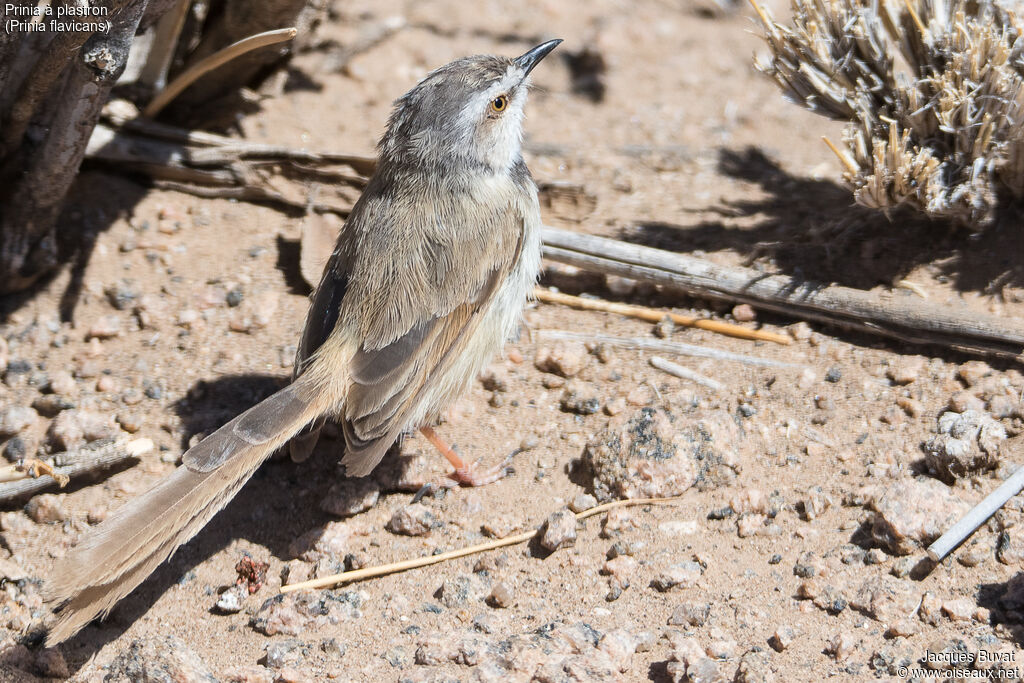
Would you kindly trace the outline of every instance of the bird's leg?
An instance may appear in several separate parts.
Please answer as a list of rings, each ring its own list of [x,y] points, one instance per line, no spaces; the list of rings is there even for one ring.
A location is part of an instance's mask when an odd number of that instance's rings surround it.
[[[482,486],[498,480],[508,475],[512,471],[509,465],[512,457],[511,455],[496,467],[485,470],[478,470],[476,462],[467,462],[430,427],[423,427],[419,430],[423,435],[451,464],[455,468],[454,472],[448,475],[441,485],[449,488],[460,485],[474,486]]]

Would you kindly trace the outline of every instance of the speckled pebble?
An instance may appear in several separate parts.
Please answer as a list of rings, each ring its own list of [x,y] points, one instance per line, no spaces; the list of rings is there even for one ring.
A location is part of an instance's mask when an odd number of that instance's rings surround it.
[[[546,521],[540,541],[540,545],[547,550],[552,552],[563,547],[574,545],[577,537],[576,527],[577,521],[572,512],[567,509],[562,509],[551,514]]]
[[[414,503],[403,507],[395,512],[386,525],[386,529],[395,534],[410,536],[420,536],[428,534],[431,530],[442,525],[430,509],[420,503]]]

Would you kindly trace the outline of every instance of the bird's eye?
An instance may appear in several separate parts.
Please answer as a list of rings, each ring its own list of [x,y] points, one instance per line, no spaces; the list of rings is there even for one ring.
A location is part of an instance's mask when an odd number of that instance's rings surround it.
[[[492,100],[491,105],[490,104],[492,110],[499,113],[504,111],[508,105],[508,99],[506,95],[501,95]]]

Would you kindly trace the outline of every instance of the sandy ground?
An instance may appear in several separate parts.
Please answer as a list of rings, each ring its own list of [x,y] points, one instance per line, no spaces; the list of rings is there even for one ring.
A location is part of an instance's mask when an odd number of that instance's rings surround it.
[[[691,680],[902,680],[899,669],[945,648],[1011,653],[1021,671],[1021,546],[1021,502],[1018,498],[976,535],[976,544],[925,576],[908,575],[908,562],[871,538],[871,499],[925,471],[922,448],[952,400],[991,411],[994,394],[1019,400],[1024,380],[1015,367],[966,365],[967,358],[763,316],[755,324],[798,337],[791,346],[746,342],[691,329],[671,331],[672,339],[783,361],[801,367],[763,368],[688,358],[680,362],[727,385],[719,393],[655,370],[636,350],[584,355],[585,368],[569,381],[535,367],[545,328],[648,337],[653,326],[612,315],[535,304],[527,313],[527,330],[494,365],[507,387],[496,393],[477,383],[439,430],[470,456],[493,464],[524,443],[512,476],[488,487],[424,499],[437,524],[426,535],[411,537],[386,531],[387,522],[410,503],[410,492],[384,492],[374,507],[342,522],[319,507],[337,477],[340,442],[324,439],[309,462],[270,461],[222,513],[104,620],[44,657],[17,644],[42,611],[35,583],[9,581],[0,616],[1,671],[10,681],[66,671],[81,680],[100,680],[135,640],[174,634],[221,680],[462,680],[545,671],[543,680],[673,680],[689,661]],[[338,4],[322,36],[343,46],[397,16],[406,26],[335,73],[324,72],[325,49],[297,56],[285,93],[239,121],[240,134],[253,141],[371,155],[393,101],[433,67],[471,53],[518,54],[545,38],[562,37],[566,44],[536,71],[528,113],[525,157],[537,181],[582,185],[583,200],[545,202],[544,221],[554,225],[855,287],[888,289],[903,278],[916,282],[931,301],[1009,316],[1021,315],[1020,241],[1001,234],[972,239],[941,226],[894,222],[856,209],[834,181],[840,169],[818,138],[839,128],[784,102],[772,84],[753,70],[751,56],[760,47],[747,6],[728,11],[692,2],[403,2],[355,0]],[[302,220],[266,207],[144,189],[129,179],[88,170],[76,187],[74,217],[97,231],[93,251],[30,296],[4,302],[0,328],[15,367],[0,386],[0,409],[31,405],[55,377],[75,409],[100,415],[108,431],[128,427],[158,446],[130,468],[57,494],[55,522],[37,523],[15,504],[0,517],[4,555],[39,580],[90,524],[167,474],[193,437],[220,424],[285,382],[308,300],[296,263]],[[320,556],[319,572],[344,559],[374,565],[485,541],[483,525],[529,529],[589,490],[575,463],[610,421],[629,418],[645,406],[668,412],[680,430],[705,422],[733,475],[688,491],[676,505],[631,509],[627,521],[594,517],[580,526],[575,544],[549,554],[525,545],[368,581],[329,593],[327,616],[269,636],[254,629],[306,534],[332,523],[345,548]],[[233,615],[212,609],[244,553],[269,564],[266,584]],[[566,55],[589,45],[606,59],[605,96],[597,102],[574,92]],[[730,320],[730,308],[640,288],[625,300]],[[957,480],[950,494],[972,504],[997,485],[1001,469]],[[670,566],[695,561],[701,568],[695,585],[660,591],[650,585]],[[613,554],[632,554],[628,586],[615,601],[602,567]],[[615,299],[598,277],[567,278],[561,270],[547,279],[571,290]],[[1008,433],[1003,457],[1019,460],[1021,416],[1011,413],[999,420]],[[566,391],[597,399],[602,410],[584,416],[561,409]],[[432,477],[444,466],[421,436],[405,441],[402,454],[427,456]],[[19,434],[30,444],[46,443],[51,420],[43,416]],[[510,592],[504,608],[483,600],[499,582]],[[113,307],[108,289],[137,297],[124,311]],[[465,638],[477,638],[478,657],[457,650]],[[237,308],[225,303],[232,290],[244,297]],[[708,611],[690,624],[679,614]]]

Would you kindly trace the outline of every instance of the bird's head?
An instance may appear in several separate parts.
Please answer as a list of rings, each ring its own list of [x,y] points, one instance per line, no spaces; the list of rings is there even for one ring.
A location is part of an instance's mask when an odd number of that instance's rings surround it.
[[[431,72],[414,88],[397,100],[386,132],[379,145],[382,165],[392,161],[446,171],[465,166],[496,172],[509,169],[520,157],[524,105],[527,98],[528,78],[533,68],[562,41],[557,39],[543,43],[516,58],[489,56],[471,56],[454,61]]]

